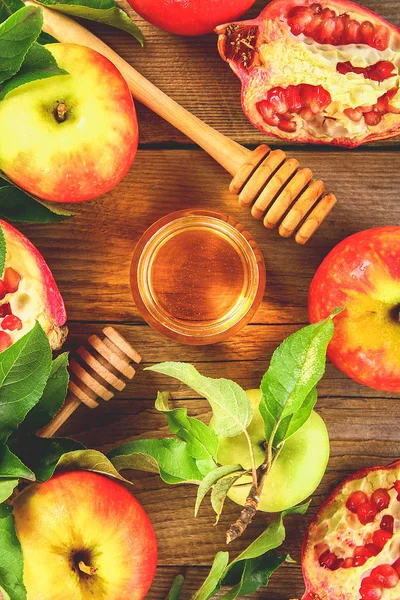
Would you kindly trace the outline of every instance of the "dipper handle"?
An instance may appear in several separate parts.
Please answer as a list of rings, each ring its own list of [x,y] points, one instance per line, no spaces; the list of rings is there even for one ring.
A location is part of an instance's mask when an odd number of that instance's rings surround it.
[[[79,363],[73,358],[70,363],[71,378],[69,382],[69,393],[63,407],[50,423],[37,433],[40,437],[52,437],[82,403],[91,408],[97,408],[99,398],[109,402],[114,396],[114,392],[109,389],[111,387],[119,391],[123,390],[126,385],[126,381],[134,378],[135,370],[130,363],[137,363],[141,362],[141,357],[125,338],[112,327],[107,327],[103,329],[104,336],[103,340],[96,335],[89,336],[88,343],[91,347],[90,351],[82,345],[77,351],[77,355],[81,358]]]
[[[298,170],[298,163],[293,159],[288,159],[282,150],[272,151],[264,144],[252,152],[214,129],[186,110],[145,78],[106,44],[78,23],[53,9],[44,8],[44,31],[52,35],[61,42],[83,45],[97,51],[107,57],[119,70],[125,79],[134,97],[181,131],[201,147],[234,177],[230,190],[240,194],[239,201],[242,206],[258,205],[252,212],[254,218],[261,218],[268,209],[264,222],[266,228],[273,228],[281,221],[279,232],[283,237],[288,237],[299,227],[295,238],[298,243],[305,244],[329,213],[336,201],[335,195],[330,194],[321,198],[325,185],[319,181],[313,182],[310,169]],[[35,4],[30,0],[26,0],[26,4]]]

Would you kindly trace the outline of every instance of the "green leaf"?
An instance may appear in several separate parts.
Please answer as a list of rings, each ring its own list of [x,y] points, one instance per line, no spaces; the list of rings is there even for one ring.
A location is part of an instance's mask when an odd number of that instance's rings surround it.
[[[190,455],[198,461],[204,461],[205,470],[209,470],[216,466],[215,461],[218,449],[219,439],[213,429],[197,419],[187,416],[187,410],[183,408],[170,409],[168,401],[170,396],[169,392],[159,392],[155,404],[155,408],[166,415],[169,427],[172,433],[187,443],[187,448]]]
[[[312,407],[309,395],[323,375],[325,370],[327,346],[333,335],[334,331],[332,315],[323,322],[310,325],[298,331],[286,339],[275,351],[272,357],[269,368],[263,378],[261,385],[262,398],[260,404],[260,409],[265,425],[266,440],[270,440],[274,431],[281,421],[301,409],[306,414],[306,406],[311,414]],[[286,438],[275,438],[273,442],[275,447]],[[290,428],[291,434],[295,432],[293,423]],[[297,424],[302,425],[301,418]],[[281,434],[285,433],[283,427]]]
[[[13,494],[14,490],[19,484],[19,479],[15,478],[10,479],[0,479],[0,503],[5,501]],[[0,588],[1,586],[1,566],[0,568]],[[1,555],[1,549],[0,552]]]
[[[69,15],[102,23],[118,28],[132,35],[143,47],[143,37],[139,29],[133,22],[127,13],[123,10],[112,0],[38,0],[40,4]]]
[[[226,465],[214,469],[203,479],[199,486],[196,499],[195,510],[195,517],[197,517],[198,511],[203,500],[207,493],[211,488],[214,485],[221,479],[233,473],[241,472],[242,475],[244,471],[240,465]]]
[[[62,353],[52,363],[51,371],[42,396],[39,401],[29,413],[21,425],[19,429],[24,432],[36,432],[50,422],[63,406],[67,394],[69,381],[68,366],[68,353]]]
[[[4,271],[6,259],[6,243],[4,233],[2,228],[0,224],[0,277],[2,276]],[[0,188],[0,195],[1,197],[2,188]]]
[[[278,548],[283,542],[286,535],[286,531],[283,522],[285,516],[292,514],[298,514],[303,515],[307,512],[310,502],[293,507],[286,510],[281,513],[254,542],[249,545],[231,564],[232,565],[240,561],[250,559],[256,558],[268,552],[273,549]]]
[[[29,49],[39,36],[43,25],[43,16],[42,11],[39,7],[29,6],[25,6],[9,17],[0,26],[0,84],[14,76],[21,68],[22,64]]]
[[[33,471],[38,481],[43,482],[48,480],[53,474],[63,456],[68,453],[79,450],[85,450],[85,446],[79,442],[66,438],[42,438],[31,435],[25,435],[10,440],[10,446],[15,454]]]
[[[16,534],[14,520],[12,513],[12,509],[8,505],[2,504],[0,507],[0,588],[3,588],[11,600],[26,600],[26,590],[23,583],[23,559],[21,546]]]
[[[212,408],[214,417],[214,424],[213,428],[217,435],[221,437],[232,437],[244,432],[251,421],[253,416],[250,402],[245,392],[239,385],[232,381],[224,379],[215,379],[203,376],[191,365],[186,363],[172,362],[167,362],[149,367],[145,370],[153,371],[174,377],[185,384],[207,399]]]
[[[42,44],[43,45],[49,44],[56,43],[59,41],[51,35],[43,31],[42,31],[38,39],[37,38],[38,43]]]
[[[180,600],[181,595],[184,583],[184,578],[182,575],[178,575],[175,579],[169,592],[165,600]]]
[[[35,481],[35,475],[5,444],[0,449],[0,480],[5,479],[20,479],[20,478],[32,481]]]
[[[55,59],[51,52],[39,43],[35,42],[29,49],[19,72],[1,86],[0,93],[0,101],[9,93],[19,87],[30,82],[60,75],[64,75],[68,73],[63,69],[59,68]]]
[[[146,439],[129,442],[114,449],[107,455],[118,471],[125,469],[136,469],[155,473],[159,473],[160,477],[168,484],[193,483],[198,483],[203,479],[205,474],[200,471],[196,461],[190,454],[186,443],[175,438],[167,438],[162,440],[156,439]]]
[[[0,23],[4,22],[11,15],[16,12],[20,9],[25,7],[24,1],[20,0],[1,0],[0,5]]]
[[[51,369],[52,361],[51,349],[46,334],[37,322],[34,327],[26,335],[0,354],[0,442],[7,440],[11,433],[16,430],[31,409],[37,404],[43,393]]]
[[[243,474],[242,472],[233,476],[223,478],[216,482],[212,489],[211,494],[211,504],[213,509],[216,514],[216,524],[217,524],[222,513],[223,507],[228,493],[230,489],[235,483]]]
[[[228,563],[229,559],[229,552],[218,552],[215,557],[214,561],[209,574],[200,589],[192,596],[192,600],[207,600],[220,590],[220,583]]]
[[[301,407],[294,413],[286,417],[282,420],[274,437],[275,446],[291,437],[295,433],[307,422],[316,403],[318,396],[316,387],[313,388],[304,401]]]
[[[82,470],[91,471],[117,479],[130,486],[133,485],[130,481],[121,476],[114,466],[106,456],[100,452],[95,450],[85,449],[65,453],[60,459],[57,465],[57,469],[64,470]]]
[[[255,593],[259,588],[266,587],[272,574],[282,565],[287,561],[289,555],[276,556],[272,553],[268,553],[259,557],[253,559],[249,559],[235,564],[232,569],[222,583],[223,586],[234,586],[231,590],[222,596],[225,600],[235,600],[236,598]]]
[[[21,222],[44,223],[54,223],[63,221],[73,216],[73,213],[60,208],[47,205],[44,201],[40,201],[14,185],[11,181],[5,178],[4,174],[0,170],[0,175],[7,184],[0,187],[0,216],[11,221]]]

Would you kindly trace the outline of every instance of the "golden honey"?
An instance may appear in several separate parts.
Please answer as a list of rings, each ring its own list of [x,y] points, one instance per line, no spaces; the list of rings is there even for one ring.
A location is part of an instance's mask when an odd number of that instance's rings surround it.
[[[196,345],[209,344],[225,340],[248,323],[260,304],[265,287],[265,265],[261,252],[250,234],[236,220],[217,212],[194,210],[186,210],[173,213],[159,220],[147,230],[137,244],[132,262],[131,281],[133,296],[137,306],[143,317],[153,328],[166,336],[183,343]]]

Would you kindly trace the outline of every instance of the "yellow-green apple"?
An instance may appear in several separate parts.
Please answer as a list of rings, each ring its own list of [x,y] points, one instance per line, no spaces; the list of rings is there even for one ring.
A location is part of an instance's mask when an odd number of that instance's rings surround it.
[[[14,501],[14,514],[17,534],[22,547],[24,566],[24,581],[27,591],[27,600],[142,600],[150,587],[155,573],[157,560],[157,548],[155,536],[150,520],[142,507],[132,494],[121,483],[99,474],[82,471],[71,471],[57,474],[45,483],[35,483],[21,492]]]
[[[79,202],[95,198],[111,190],[126,174],[134,159],[138,141],[138,130],[135,108],[126,82],[113,64],[99,53],[85,47],[71,44],[50,44],[45,47],[53,54],[59,66],[69,73],[25,84],[10,92],[0,103],[0,169],[21,188],[42,199],[59,202]]]
[[[258,509],[267,512],[278,512],[295,505],[311,495],[318,486],[325,472],[329,457],[329,437],[324,421],[314,410],[304,425],[286,441],[265,482]],[[264,424],[259,408],[261,394],[260,390],[247,390],[247,394],[253,409],[253,418],[248,430],[252,443],[256,467],[260,466],[265,460],[266,453],[265,446],[266,442]],[[217,459],[220,465],[239,464],[246,469],[251,469],[251,462],[249,448],[244,434],[234,437],[221,439]],[[228,494],[228,498],[243,506],[251,488],[251,477],[245,474],[231,488]]]
[[[386,226],[362,231],[347,238],[338,244],[328,255],[317,270],[309,291],[309,314],[311,323],[325,319],[334,308],[342,306],[346,309],[335,317],[335,334],[329,345],[327,354],[329,359],[340,369],[350,377],[363,384],[379,390],[394,392],[400,392],[400,226]]]
[[[52,275],[42,256],[29,240],[17,230],[6,222],[0,220],[0,227],[6,240],[6,258],[4,274],[0,280],[0,352],[11,346],[15,342],[32,329],[37,320],[49,338],[50,344],[53,349],[59,348],[65,339],[67,331],[65,324],[67,316],[62,298]]]

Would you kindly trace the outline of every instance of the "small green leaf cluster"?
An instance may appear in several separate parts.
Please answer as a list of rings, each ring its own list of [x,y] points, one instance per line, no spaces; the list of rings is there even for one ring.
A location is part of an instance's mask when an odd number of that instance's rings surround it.
[[[17,88],[31,82],[55,76],[67,75],[66,71],[59,68],[53,55],[43,44],[58,42],[53,37],[42,31],[43,23],[43,9],[39,6],[26,6],[22,0],[1,0],[0,5],[0,101]],[[19,222],[46,223],[60,222],[74,215],[70,212],[41,200],[29,194],[11,182],[1,170],[0,164],[0,217]],[[130,33],[143,47],[143,36],[138,28],[123,9],[118,6],[114,0],[39,0],[37,4],[74,16],[110,25]]]

